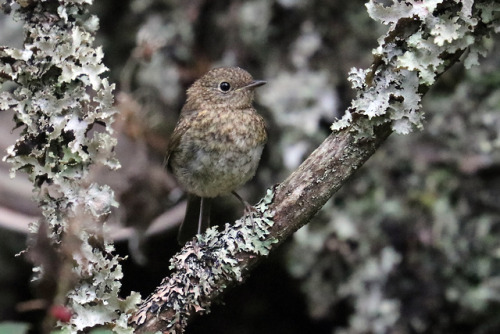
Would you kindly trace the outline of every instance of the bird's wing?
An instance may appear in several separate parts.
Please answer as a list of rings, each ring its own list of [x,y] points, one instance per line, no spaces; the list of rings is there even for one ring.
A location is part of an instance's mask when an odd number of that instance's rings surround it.
[[[193,110],[187,110],[184,107],[181,112],[180,117],[172,134],[169,140],[167,148],[166,154],[163,165],[167,168],[169,161],[169,159],[172,153],[176,151],[180,143],[182,137],[187,130],[188,130],[192,123],[193,118],[195,118],[199,111]]]

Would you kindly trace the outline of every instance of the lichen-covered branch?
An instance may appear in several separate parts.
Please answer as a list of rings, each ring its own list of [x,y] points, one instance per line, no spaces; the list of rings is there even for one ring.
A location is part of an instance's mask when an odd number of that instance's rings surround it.
[[[122,274],[118,256],[113,255],[113,246],[102,233],[103,225],[112,207],[116,205],[112,190],[107,186],[92,182],[90,167],[100,163],[114,169],[120,166],[114,156],[113,149],[116,143],[111,126],[115,112],[112,108],[114,87],[102,75],[107,69],[102,63],[103,51],[93,46],[94,34],[98,27],[98,19],[87,11],[92,0],[50,1],[8,1],[2,4],[2,9],[24,23],[25,39],[22,49],[0,47],[0,83],[11,82],[15,84],[15,90],[0,92],[0,110],[13,109],[16,125],[23,128],[21,136],[8,150],[8,154],[4,159],[12,164],[12,174],[19,170],[26,172],[33,183],[35,198],[42,210],[43,220],[32,224],[28,257],[35,263],[36,279],[48,313],[44,330],[48,333],[57,321],[63,332],[68,333],[103,324],[112,324],[113,331],[127,332],[127,312],[133,304],[134,295],[125,301],[118,299]]]
[[[370,15],[375,19],[389,25],[389,32],[379,40],[379,46],[374,52],[375,59],[372,66],[365,70],[353,70],[349,78],[357,92],[357,97],[343,118],[331,126],[333,132],[292,175],[266,195],[253,218],[248,216],[221,232],[211,229],[186,246],[171,261],[174,273],[163,281],[153,294],[144,301],[140,309],[131,320],[139,333],[161,331],[168,333],[182,333],[193,313],[206,313],[210,305],[226,288],[239,282],[245,274],[270,251],[310,220],[324,204],[375,151],[393,131],[403,134],[422,127],[423,114],[420,109],[420,100],[438,76],[459,60],[463,53],[468,52],[467,66],[477,62],[477,55],[483,52],[482,40],[498,29],[498,13],[500,6],[492,1],[436,1],[412,1],[398,2],[386,7],[373,1],[367,4]]]

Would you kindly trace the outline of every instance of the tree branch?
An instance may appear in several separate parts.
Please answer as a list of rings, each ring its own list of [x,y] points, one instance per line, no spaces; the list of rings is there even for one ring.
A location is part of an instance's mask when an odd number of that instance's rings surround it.
[[[274,219],[275,223],[271,229],[271,235],[282,242],[298,229],[307,223],[356,171],[360,167],[375,153],[378,148],[392,132],[390,124],[387,123],[377,127],[373,137],[357,141],[350,127],[331,134],[300,166],[300,167],[276,188],[274,203],[270,208],[275,212]]]
[[[357,97],[343,118],[332,126],[333,132],[307,159],[298,169],[257,204],[258,214],[240,219],[232,226],[226,225],[225,230],[219,233],[213,228],[186,245],[171,261],[172,275],[164,279],[159,287],[143,303],[131,322],[137,333],[161,331],[168,333],[183,332],[192,314],[205,312],[214,300],[229,287],[241,281],[243,275],[247,273],[273,249],[310,220],[324,204],[377,149],[393,131],[403,134],[422,127],[422,114],[419,110],[421,97],[442,73],[459,60],[460,56],[467,49],[470,53],[465,65],[472,65],[482,51],[480,42],[495,29],[494,12],[498,6],[486,1],[467,2],[445,1],[429,3],[414,1],[397,2],[388,8],[371,1],[367,6],[371,17],[391,26],[374,53],[375,59],[369,70],[353,70],[349,79],[357,91]]]
[[[238,221],[233,227],[226,226],[226,231],[208,237],[213,240],[209,243],[199,235],[197,242],[190,242],[177,257],[183,259],[180,271],[167,278],[145,302],[132,321],[143,324],[137,327],[136,332],[143,333],[169,329],[174,333],[181,330],[182,326],[192,314],[192,310],[203,311],[226,289],[216,288],[230,286],[241,280],[241,273],[245,274],[260,261],[264,259],[264,254],[257,256],[243,247],[237,248],[232,256],[235,261],[223,261],[225,257],[215,253],[221,248],[230,247],[228,240],[233,240],[238,238],[224,238],[228,235],[241,233],[240,239],[259,238],[253,230],[251,220],[260,218],[256,216]],[[330,135],[307,159],[300,167],[283,182],[275,188],[272,203],[259,213],[273,212],[273,223],[266,237],[274,249],[298,229],[307,223],[321,208],[325,203],[346,181],[378,148],[391,133],[390,123],[378,126],[373,137],[363,140],[356,140],[349,128]],[[223,262],[232,262],[238,269],[232,268],[227,275],[207,275],[217,279],[205,289],[205,284],[206,272],[218,272],[216,258]],[[193,287],[202,286],[199,290],[209,292],[205,295],[199,295],[199,301],[191,300],[187,282],[193,283]],[[181,314],[187,318],[177,318]],[[241,241],[241,246],[247,243]]]

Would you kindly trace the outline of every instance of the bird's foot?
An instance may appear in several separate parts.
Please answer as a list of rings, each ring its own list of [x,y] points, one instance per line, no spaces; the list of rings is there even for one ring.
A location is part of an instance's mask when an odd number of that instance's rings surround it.
[[[253,231],[255,231],[255,222],[254,218],[257,214],[257,209],[246,201],[234,191],[231,193],[241,202],[244,207],[244,215],[249,217],[252,225]]]

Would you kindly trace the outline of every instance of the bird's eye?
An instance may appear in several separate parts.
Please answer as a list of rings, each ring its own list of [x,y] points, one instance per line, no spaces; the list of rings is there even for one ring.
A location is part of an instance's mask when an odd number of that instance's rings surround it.
[[[222,92],[226,92],[230,90],[231,86],[228,82],[221,82],[219,86],[219,88]]]

